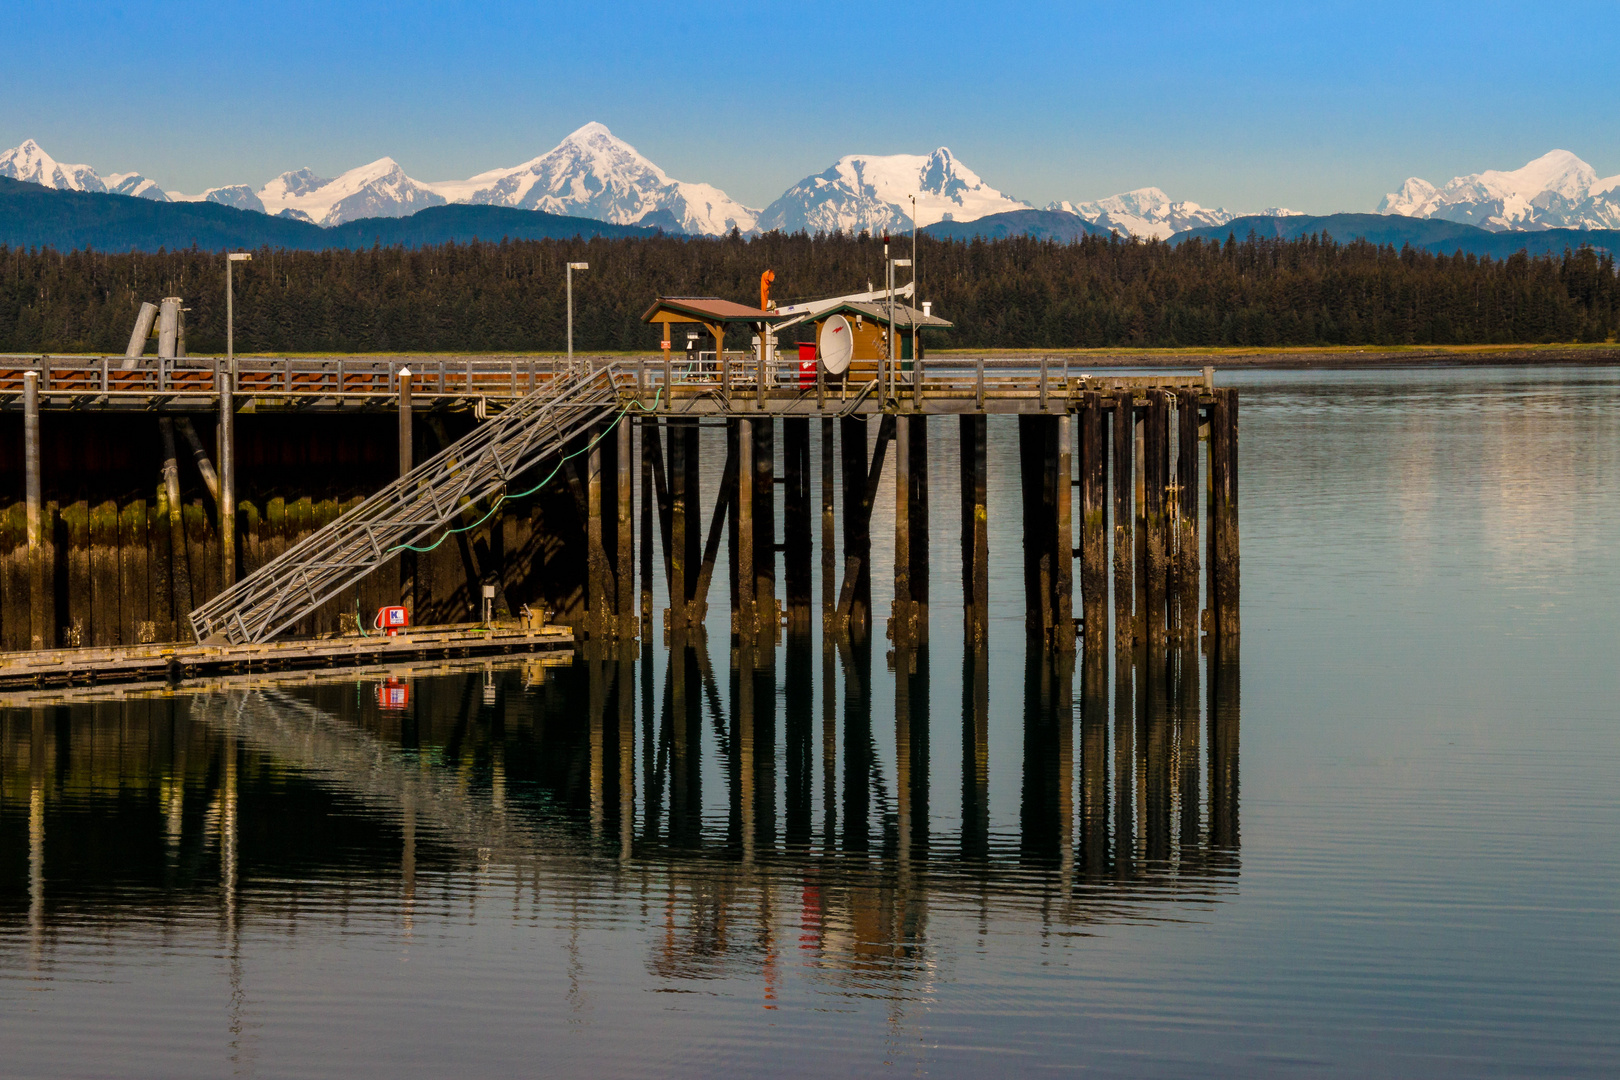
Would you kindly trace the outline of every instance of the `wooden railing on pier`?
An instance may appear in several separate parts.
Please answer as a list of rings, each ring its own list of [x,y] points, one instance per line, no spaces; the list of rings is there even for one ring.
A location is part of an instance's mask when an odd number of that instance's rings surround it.
[[[751,353],[726,354],[720,363],[709,352],[692,361],[683,354],[613,358],[507,357],[315,357],[237,358],[235,391],[238,408],[339,411],[387,409],[398,399],[402,370],[410,370],[413,402],[418,409],[468,407],[497,410],[570,370],[614,364],[622,393],[647,403],[656,400],[660,411],[711,414],[750,410],[774,413],[873,413],[889,408],[927,412],[1061,412],[1085,390],[1211,388],[1213,372],[1128,374],[1084,369],[1064,357],[928,358],[918,365],[903,360],[898,371],[882,371],[874,361],[857,362],[844,378],[835,380],[800,372],[797,359],[783,358],[768,371],[762,388],[758,363]],[[37,372],[42,408],[198,411],[215,408],[226,377],[225,360],[215,357],[145,358],[128,370],[121,355],[0,355],[0,410],[21,408],[26,373]]]

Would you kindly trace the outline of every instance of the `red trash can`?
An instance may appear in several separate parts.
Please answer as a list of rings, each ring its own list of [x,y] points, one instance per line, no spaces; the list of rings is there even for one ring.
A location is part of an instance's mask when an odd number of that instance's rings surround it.
[[[799,380],[801,387],[814,385],[817,372],[817,345],[813,342],[802,342],[798,344],[799,362]]]

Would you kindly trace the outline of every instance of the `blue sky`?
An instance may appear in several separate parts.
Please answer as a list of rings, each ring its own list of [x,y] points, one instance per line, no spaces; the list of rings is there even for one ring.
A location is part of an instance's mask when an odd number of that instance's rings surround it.
[[[586,121],[599,120],[679,179],[712,182],[755,207],[846,153],[923,152],[945,144],[994,186],[1031,202],[1090,199],[1153,183],[1177,197],[1244,210],[1279,204],[1310,212],[1368,209],[1409,174],[1437,181],[1486,168],[1514,168],[1554,147],[1575,151],[1605,176],[1620,172],[1620,108],[1616,107],[1614,43],[1620,39],[1620,5],[1448,3],[1138,4],[657,4],[85,3],[10,0],[5,18],[8,62],[0,73],[0,147],[36,137],[59,161],[86,162],[103,172],[138,170],[173,190],[264,180],[305,164],[326,176],[389,154],[420,180],[452,179],[528,160]]]

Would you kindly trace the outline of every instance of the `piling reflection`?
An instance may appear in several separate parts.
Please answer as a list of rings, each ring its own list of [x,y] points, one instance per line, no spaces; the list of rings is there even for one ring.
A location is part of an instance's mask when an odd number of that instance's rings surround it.
[[[27,935],[31,970],[49,968],[51,928],[62,917],[141,918],[216,910],[233,956],[240,925],[269,908],[294,925],[299,895],[390,898],[398,932],[414,933],[427,882],[476,890],[506,880],[528,906],[567,902],[587,914],[606,897],[640,896],[649,921],[649,972],[669,979],[756,972],[768,1001],[786,966],[841,987],[914,979],[935,962],[928,928],[940,911],[970,910],[1058,925],[1174,916],[1165,901],[1215,902],[1237,887],[1240,701],[1237,640],[1135,645],[1133,652],[1085,635],[1077,656],[1031,647],[1025,660],[1021,711],[993,701],[990,656],[974,645],[936,676],[938,646],[914,642],[880,658],[869,642],[791,632],[782,646],[728,649],[719,674],[703,633],[678,631],[667,650],[616,644],[561,665],[465,662],[456,670],[330,681],[261,678],[114,702],[63,703],[0,713],[0,836],[28,877],[0,893],[0,918]]]

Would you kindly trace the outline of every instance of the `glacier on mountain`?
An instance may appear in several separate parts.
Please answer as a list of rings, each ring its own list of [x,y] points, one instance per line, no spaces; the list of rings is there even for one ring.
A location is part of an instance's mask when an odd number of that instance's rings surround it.
[[[30,138],[17,147],[0,153],[0,176],[56,189],[102,193],[108,192],[107,184],[89,165],[59,163]]]
[[[449,201],[521,208],[624,224],[672,222],[678,232],[717,236],[735,228],[747,233],[754,230],[759,211],[744,206],[713,185],[676,181],[601,124],[594,122],[582,126],[545,154],[517,166],[489,171],[464,181],[449,181],[427,185]]]
[[[915,195],[916,226],[923,227],[944,220],[971,221],[992,214],[1032,208],[987,185],[978,175],[958,161],[947,148],[942,147],[927,155],[847,155],[822,173],[808,177],[789,188],[758,217],[760,231],[855,232],[865,229],[874,233],[906,231],[912,224],[911,196]]]
[[[1443,219],[1478,226],[1492,231],[1541,230],[1554,228],[1609,229],[1620,227],[1620,175],[1601,179],[1593,168],[1570,151],[1554,150],[1513,171],[1492,170],[1456,177],[1439,187],[1418,177],[1408,178],[1398,190],[1386,194],[1377,209],[1380,214]]]

